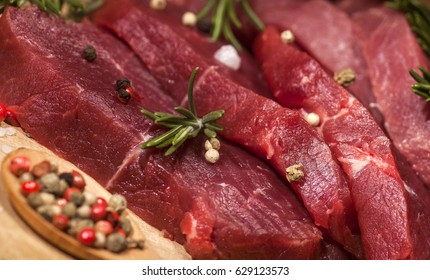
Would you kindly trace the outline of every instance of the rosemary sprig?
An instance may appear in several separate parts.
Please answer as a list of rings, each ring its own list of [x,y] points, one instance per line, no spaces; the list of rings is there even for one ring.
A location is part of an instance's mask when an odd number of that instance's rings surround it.
[[[409,24],[416,35],[418,43],[419,43],[426,54],[430,57],[430,9],[419,0],[392,0],[386,2],[387,6],[398,10],[403,12],[408,20]]]
[[[0,12],[1,14],[6,6],[23,7],[24,5],[32,3],[37,5],[40,9],[46,12],[53,13],[64,18],[79,21],[85,16],[102,6],[104,0],[0,0]]]
[[[430,102],[430,72],[426,70],[422,67],[417,68],[421,71],[421,75],[411,69],[409,71],[410,74],[414,79],[417,83],[414,84],[410,87],[412,87],[412,91],[418,95],[426,99],[427,102]]]
[[[235,2],[239,2],[245,13],[260,31],[264,30],[265,26],[252,9],[247,0],[208,0],[208,2],[200,11],[197,15],[197,20],[200,21],[203,19],[213,10],[212,19],[211,21],[213,26],[211,33],[212,37],[212,41],[216,41],[220,38],[221,34],[238,50],[242,50],[243,49],[240,43],[232,31],[232,25],[240,29],[242,24],[237,16],[235,8]]]
[[[171,155],[173,153],[189,138],[197,136],[199,132],[203,131],[206,136],[210,138],[215,138],[217,134],[217,131],[221,131],[223,128],[215,123],[214,122],[222,117],[224,113],[223,109],[211,112],[200,118],[197,115],[193,94],[194,82],[199,69],[197,66],[192,73],[188,85],[188,99],[189,109],[180,106],[173,109],[180,115],[175,115],[163,112],[152,112],[144,108],[140,111],[146,116],[155,122],[157,124],[169,128],[170,130],[141,144],[142,149],[153,147],[158,148],[168,148],[165,153],[166,156]]]

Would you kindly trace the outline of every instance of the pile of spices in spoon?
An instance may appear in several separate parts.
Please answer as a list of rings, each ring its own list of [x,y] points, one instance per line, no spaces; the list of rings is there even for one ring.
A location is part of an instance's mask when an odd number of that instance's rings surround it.
[[[78,239],[80,243],[90,247],[103,248],[115,253],[121,252],[129,248],[138,248],[143,249],[144,245],[142,240],[133,240],[129,238],[133,228],[124,211],[128,206],[124,196],[117,194],[112,195],[108,201],[86,190],[86,182],[83,176],[77,171],[59,173],[56,165],[46,160],[34,165],[31,169],[30,160],[25,156],[16,156],[11,161],[10,170],[20,181],[22,193],[31,207],[57,228]]]

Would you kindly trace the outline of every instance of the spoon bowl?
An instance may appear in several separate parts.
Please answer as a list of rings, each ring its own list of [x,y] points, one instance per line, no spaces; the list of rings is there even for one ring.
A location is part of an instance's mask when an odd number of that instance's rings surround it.
[[[122,252],[118,253],[114,253],[104,249],[99,249],[83,245],[74,237],[56,228],[53,224],[46,220],[34,209],[29,205],[25,197],[21,192],[21,185],[18,178],[11,172],[9,167],[12,159],[17,156],[24,156],[28,158],[31,164],[30,168],[34,165],[44,160],[47,160],[58,165],[58,172],[69,172],[77,168],[64,160],[60,160],[52,155],[39,151],[24,148],[20,148],[7,155],[4,159],[2,163],[1,175],[7,192],[13,207],[25,222],[42,237],[55,246],[73,256],[80,259],[92,259],[90,260],[105,259],[127,260],[134,259],[161,259],[152,248],[137,249],[139,248],[129,248]],[[86,189],[96,195],[108,200],[111,194],[108,192],[92,178],[80,171],[86,182]],[[144,240],[144,233],[139,229],[137,218],[130,210],[126,209],[125,213],[131,223],[133,229],[129,237],[134,240]]]

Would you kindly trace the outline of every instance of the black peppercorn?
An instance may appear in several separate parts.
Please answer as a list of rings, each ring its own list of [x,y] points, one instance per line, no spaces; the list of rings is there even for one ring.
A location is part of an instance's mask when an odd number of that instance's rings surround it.
[[[122,88],[123,89],[125,89],[131,86],[131,84],[129,80],[125,78],[122,78],[116,81],[116,89],[118,90]]]
[[[213,26],[211,22],[207,20],[201,20],[197,22],[197,27],[201,32],[206,33],[210,33],[212,29],[212,25]]]
[[[88,45],[84,50],[83,55],[85,59],[89,62],[93,62],[96,58],[97,57],[96,50],[93,45]]]
[[[65,180],[69,186],[72,186],[73,184],[73,175],[70,173],[66,172],[59,174],[59,178]]]
[[[127,90],[120,88],[121,89],[117,90],[117,94],[118,98],[121,102],[126,103],[131,99],[131,95]]]

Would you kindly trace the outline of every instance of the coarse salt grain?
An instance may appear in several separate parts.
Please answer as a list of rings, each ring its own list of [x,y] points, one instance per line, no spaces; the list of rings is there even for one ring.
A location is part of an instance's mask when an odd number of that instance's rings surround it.
[[[2,152],[6,154],[8,154],[13,151],[13,148],[10,146],[5,144],[4,143],[1,147]]]
[[[4,137],[6,134],[6,129],[4,128],[0,128],[0,137]]]
[[[235,48],[231,45],[226,45],[224,46],[223,46],[214,53],[214,58],[226,66],[234,70],[238,70],[240,68],[241,60],[241,59],[238,53]]]

